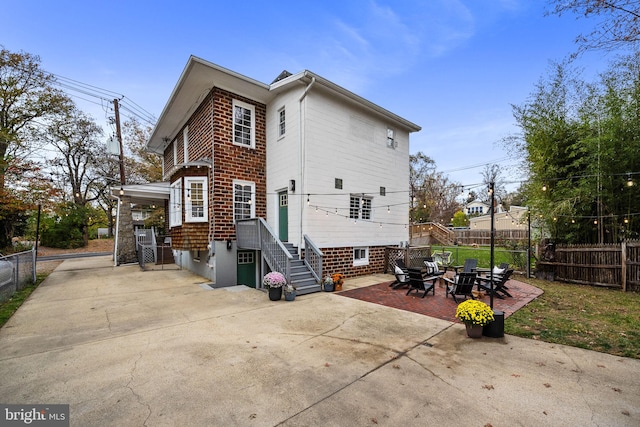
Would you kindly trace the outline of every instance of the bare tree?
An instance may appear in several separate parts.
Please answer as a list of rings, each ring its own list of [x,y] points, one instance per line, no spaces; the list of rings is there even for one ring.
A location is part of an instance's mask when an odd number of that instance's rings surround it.
[[[595,30],[587,34],[581,34],[577,36],[575,41],[579,46],[578,53],[588,50],[598,49],[613,50],[630,46],[635,47],[640,39],[640,1],[636,0],[549,0],[553,8],[546,14],[554,14],[560,16],[566,13],[573,13],[586,18],[596,18]]]

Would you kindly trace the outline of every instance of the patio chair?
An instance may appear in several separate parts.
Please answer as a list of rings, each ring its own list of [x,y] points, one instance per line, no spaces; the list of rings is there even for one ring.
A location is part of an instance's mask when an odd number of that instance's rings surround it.
[[[409,289],[406,295],[409,295],[413,291],[420,292],[424,292],[421,298],[424,298],[429,291],[432,291],[433,295],[435,295],[435,283],[439,276],[423,277],[422,273],[420,269],[412,268],[408,270],[409,276]],[[427,283],[430,281],[432,283]]]
[[[402,287],[409,286],[409,281],[408,270],[402,258],[399,258],[395,260],[396,265],[394,267],[394,273],[396,280],[388,286],[394,288],[392,289],[397,289]]]
[[[458,274],[458,269],[459,271],[462,267],[462,272],[466,273],[477,272],[476,270],[477,266],[478,260],[473,258],[466,258],[463,266],[457,265],[459,266],[452,266],[453,270],[454,270],[456,275]]]
[[[504,296],[513,297],[509,293],[505,285],[510,278],[513,273],[514,269],[510,269],[501,274],[495,275],[492,282],[491,277],[482,277],[478,278],[478,290],[483,290],[490,294],[501,299],[504,299]]]
[[[446,296],[447,298],[449,294],[453,296],[454,302],[458,303],[456,296],[464,296],[466,301],[467,297],[475,298],[472,292],[476,282],[477,274],[474,272],[469,272],[467,273],[463,272],[452,278],[443,278],[449,284],[447,287]]]
[[[426,268],[426,270],[425,275],[432,276],[441,276],[445,274],[445,272],[444,271],[440,271],[439,266],[432,258],[425,258],[423,262]]]

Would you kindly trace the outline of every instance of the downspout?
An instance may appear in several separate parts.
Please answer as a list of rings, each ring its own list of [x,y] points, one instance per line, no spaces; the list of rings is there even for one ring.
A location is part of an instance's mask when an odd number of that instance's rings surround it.
[[[119,233],[120,211],[121,202],[120,197],[116,197],[117,201],[116,227],[115,237],[114,248],[114,266],[118,266],[118,249]]]
[[[300,204],[299,227],[300,231],[299,236],[299,248],[302,248],[304,240],[303,235],[303,213],[304,207],[305,179],[305,173],[304,165],[305,159],[304,136],[302,104],[308,93],[317,80],[313,75],[310,82],[306,87],[303,93],[299,99],[299,133],[300,145],[299,160],[300,182]],[[305,71],[304,76],[308,76],[308,71]]]

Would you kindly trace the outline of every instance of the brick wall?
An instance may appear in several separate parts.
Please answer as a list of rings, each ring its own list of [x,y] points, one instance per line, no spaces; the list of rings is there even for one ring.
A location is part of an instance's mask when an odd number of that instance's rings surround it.
[[[235,239],[235,225],[233,221],[233,179],[254,182],[256,194],[255,217],[266,217],[266,105],[215,87],[203,101],[188,121],[188,162],[212,158],[213,169],[183,168],[175,172],[170,178],[170,183],[183,176],[208,176],[209,213],[210,223],[204,229],[202,224],[186,224],[171,229],[173,247],[185,249],[205,249],[208,240],[218,240]],[[234,99],[253,105],[255,109],[255,148],[244,147],[233,144],[233,112],[232,108]],[[184,127],[178,133],[165,151],[164,163],[166,172],[173,167],[173,145],[176,144],[178,163],[184,163]]]
[[[385,246],[378,246],[374,247],[369,247],[369,264],[364,266],[353,266],[353,247],[329,248],[321,248],[324,255],[323,260],[323,275],[337,273],[341,273],[348,277],[354,277],[384,272],[384,260]]]
[[[266,217],[266,106],[251,100],[217,88],[213,90],[214,116],[214,135],[213,202],[213,235],[215,240],[235,239],[235,225],[233,221],[233,179],[255,182],[255,217]],[[255,149],[234,145],[232,141],[233,133],[233,114],[232,107],[234,98],[255,106]]]

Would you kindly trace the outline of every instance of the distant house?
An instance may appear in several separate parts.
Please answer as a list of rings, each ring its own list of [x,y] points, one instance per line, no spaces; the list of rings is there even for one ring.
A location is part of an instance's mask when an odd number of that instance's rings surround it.
[[[163,155],[164,182],[149,199],[165,200],[166,219],[176,262],[213,282],[214,287],[242,284],[260,288],[262,276],[268,271],[279,270],[304,293],[319,290],[318,283],[325,274],[338,273],[352,276],[383,272],[384,248],[408,240],[409,139],[411,133],[421,130],[419,126],[310,71],[292,74],[285,71],[270,84],[262,83],[199,58],[191,56],[172,93],[147,144],[147,150]],[[135,186],[124,186],[123,194],[135,193]]]
[[[527,207],[516,206],[512,206],[507,210],[503,209],[502,205],[498,205],[495,216],[495,222],[494,224],[495,230],[504,230],[525,229],[527,226]],[[471,218],[469,228],[472,230],[491,230],[491,218],[490,211],[484,215]]]
[[[482,202],[478,200],[475,200],[465,205],[464,209],[464,213],[468,216],[477,215],[483,215],[490,212],[489,210],[490,206],[489,204]]]

